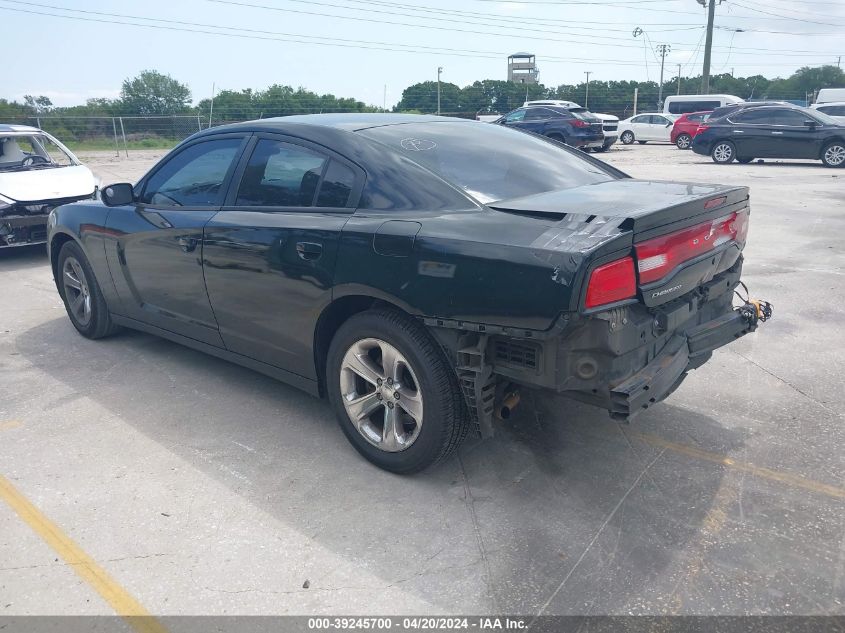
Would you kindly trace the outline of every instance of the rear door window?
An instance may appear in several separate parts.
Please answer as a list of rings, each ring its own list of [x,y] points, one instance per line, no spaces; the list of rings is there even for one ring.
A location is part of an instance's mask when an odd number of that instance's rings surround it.
[[[235,204],[241,206],[307,207],[312,205],[328,158],[302,147],[285,142],[266,139],[262,139],[256,144],[242,177]]]

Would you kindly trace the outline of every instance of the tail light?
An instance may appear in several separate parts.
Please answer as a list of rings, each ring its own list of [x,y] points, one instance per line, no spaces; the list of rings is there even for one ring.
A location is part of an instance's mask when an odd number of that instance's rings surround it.
[[[646,284],[663,278],[680,264],[708,252],[729,241],[744,242],[747,237],[749,212],[745,209],[680,231],[648,240],[635,246],[640,283]]]
[[[704,125],[698,125],[697,129],[696,127],[695,135],[697,135],[709,129],[710,126]]]
[[[590,124],[586,121],[580,119],[574,118],[571,122],[573,126],[579,128],[583,128],[590,127]]]
[[[592,271],[586,292],[585,307],[591,308],[627,299],[636,296],[636,283],[633,259],[629,256],[598,267]]]

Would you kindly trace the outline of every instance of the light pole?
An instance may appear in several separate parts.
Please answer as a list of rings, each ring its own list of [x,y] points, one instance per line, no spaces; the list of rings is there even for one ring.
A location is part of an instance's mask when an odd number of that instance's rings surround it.
[[[671,51],[671,46],[667,44],[661,44],[656,47],[661,56],[661,65],[660,76],[659,91],[657,109],[661,109],[662,104],[663,84],[664,68],[665,58],[667,54]]]
[[[680,64],[677,64],[678,68],[678,72],[677,93],[679,96],[681,93],[681,68],[682,64],[678,63]]]
[[[440,84],[441,80],[440,77],[444,67],[438,67],[437,72],[437,115],[440,115],[441,111],[441,88]]]
[[[584,108],[588,108],[589,93],[589,89],[590,77],[591,71],[585,71],[586,77],[586,82],[585,99]]]

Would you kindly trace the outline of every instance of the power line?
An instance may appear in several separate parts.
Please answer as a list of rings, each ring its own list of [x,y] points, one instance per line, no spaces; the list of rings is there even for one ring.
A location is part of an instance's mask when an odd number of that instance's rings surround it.
[[[357,21],[361,22],[386,24],[442,31],[450,31],[500,37],[504,35],[516,38],[524,39],[593,45],[599,45],[593,40],[600,39],[607,39],[615,42],[623,41],[628,38],[591,35],[569,34],[569,37],[585,37],[587,41],[524,35],[513,35],[509,33],[494,33],[449,27],[444,27],[422,24],[411,24],[406,22],[349,16],[286,8],[272,5],[258,4],[237,0],[205,0],[211,3],[251,8],[286,13],[293,13]],[[533,27],[527,28],[470,22],[469,24],[501,29],[508,31],[518,30],[532,32],[558,33],[557,31],[539,30]],[[414,18],[421,18],[421,16],[392,12],[359,9],[350,7],[340,7],[352,10],[364,11],[368,13],[375,12]],[[288,0],[309,5],[317,5],[337,7],[339,5],[311,0]],[[795,51],[816,56],[836,53],[812,51]],[[422,18],[446,22],[453,24],[455,20],[442,18]],[[639,47],[620,43],[614,43],[614,47],[633,48]],[[781,49],[760,49],[777,54],[785,52]],[[676,46],[686,46],[682,43],[668,42]],[[676,49],[681,53],[685,49]]]
[[[0,6],[0,10],[66,19],[123,25],[180,32],[188,32],[246,39],[265,40],[369,50],[382,50],[420,54],[430,54],[434,52],[446,52],[457,56],[490,59],[500,59],[505,53],[498,51],[480,51],[469,49],[452,49],[432,47],[421,45],[353,40],[265,31],[159,19],[136,16],[128,16],[54,7],[63,11],[70,11],[124,18],[158,22],[159,24],[141,24],[109,19],[66,15]],[[550,62],[563,62],[582,61],[602,65],[614,65],[639,66],[639,63],[625,60],[563,57],[565,58],[538,56]],[[33,6],[51,6],[20,2],[15,0],[0,0]],[[223,29],[239,32],[232,33],[204,30],[209,29]],[[750,66],[770,65],[779,67],[783,64],[746,64]],[[166,26],[161,24],[175,24],[179,26]],[[331,41],[308,41],[306,39]],[[200,28],[184,28],[188,26]]]
[[[738,7],[758,13],[773,16],[772,19],[786,20],[816,24],[827,26],[840,26],[845,27],[845,24],[843,24],[804,19],[792,16],[787,16],[747,6],[734,0],[732,4]],[[732,16],[733,18],[754,19],[759,19],[752,16]]]

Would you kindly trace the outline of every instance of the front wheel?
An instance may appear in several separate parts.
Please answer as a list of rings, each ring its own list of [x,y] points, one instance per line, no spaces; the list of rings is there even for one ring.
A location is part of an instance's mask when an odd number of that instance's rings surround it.
[[[61,248],[57,262],[58,288],[70,320],[79,333],[90,339],[99,339],[114,333],[118,328],[113,324],[104,298],[87,258],[79,245],[72,241],[68,241]]]
[[[680,134],[676,140],[676,146],[680,149],[685,150],[690,148],[692,139],[689,134]]]
[[[733,161],[736,156],[735,146],[729,141],[721,141],[716,143],[711,151],[711,157],[714,162],[718,164],[727,164]]]
[[[391,310],[373,310],[354,315],[340,327],[331,343],[328,355],[326,382],[329,398],[343,432],[356,449],[368,460],[383,469],[402,474],[417,472],[447,457],[465,436],[467,431],[466,408],[454,370],[449,366],[442,350],[423,327],[409,316]]]
[[[821,155],[821,159],[824,165],[828,167],[839,168],[845,166],[845,144],[841,141],[833,141],[824,146]]]
[[[621,142],[626,145],[629,145],[633,143],[635,139],[633,132],[629,131],[624,131],[620,137]]]

